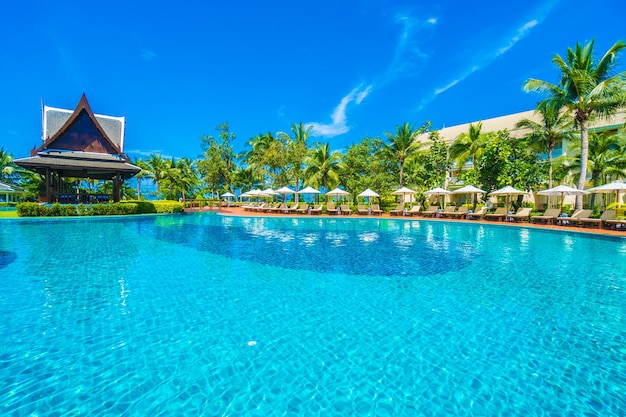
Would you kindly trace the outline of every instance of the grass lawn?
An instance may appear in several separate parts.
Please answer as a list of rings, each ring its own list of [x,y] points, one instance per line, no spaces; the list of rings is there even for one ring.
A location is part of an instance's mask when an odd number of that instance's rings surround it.
[[[0,211],[0,218],[17,218],[18,216],[16,209],[11,211]]]

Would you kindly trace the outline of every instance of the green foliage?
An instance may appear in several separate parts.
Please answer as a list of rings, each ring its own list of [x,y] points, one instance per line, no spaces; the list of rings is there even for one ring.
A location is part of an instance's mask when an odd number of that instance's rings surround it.
[[[19,203],[17,206],[18,216],[23,217],[84,216],[127,215],[132,214],[157,213],[179,213],[183,211],[183,207],[182,203],[171,201],[157,201],[153,202],[143,201],[126,201],[122,202],[105,204],[94,204],[64,205],[56,203],[51,205],[43,205],[31,202]]]
[[[344,156],[344,162],[339,174],[343,184],[352,194],[353,200],[356,200],[358,194],[368,188],[369,188],[382,195],[389,194],[396,183],[397,167],[395,163],[384,157],[383,150],[385,146],[384,142],[378,138],[371,139],[367,137],[357,143],[349,146]]]

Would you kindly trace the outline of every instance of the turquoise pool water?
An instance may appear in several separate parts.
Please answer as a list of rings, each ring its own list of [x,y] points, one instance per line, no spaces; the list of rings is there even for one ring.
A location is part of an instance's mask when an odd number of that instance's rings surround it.
[[[626,240],[503,226],[385,219],[245,218],[200,214],[107,219],[5,220],[0,226],[0,415],[179,416],[368,416],[617,416],[626,409]]]

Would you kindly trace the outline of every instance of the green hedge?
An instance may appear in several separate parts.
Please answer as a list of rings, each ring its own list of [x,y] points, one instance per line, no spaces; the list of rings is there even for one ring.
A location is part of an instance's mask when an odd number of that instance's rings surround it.
[[[183,212],[183,207],[182,203],[171,201],[124,201],[124,202],[101,204],[94,204],[64,205],[57,203],[50,205],[41,205],[37,203],[21,203],[17,205],[18,216],[23,217],[40,217],[63,216],[89,216],[120,215],[154,213],[162,214],[169,213],[178,213]]]
[[[16,202],[0,202],[0,207],[16,207],[18,203]]]

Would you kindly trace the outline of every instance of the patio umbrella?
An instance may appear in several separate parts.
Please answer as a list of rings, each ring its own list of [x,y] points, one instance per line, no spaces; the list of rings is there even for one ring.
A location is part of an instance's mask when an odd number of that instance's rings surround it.
[[[560,207],[562,211],[563,208],[565,195],[582,195],[589,194],[587,191],[563,185],[559,185],[550,189],[540,191],[536,194],[550,196],[561,196],[561,202]]]
[[[437,201],[438,199],[439,201],[440,195],[444,195],[444,206],[445,204],[445,195],[451,194],[452,192],[441,187],[437,187],[432,189],[425,192],[425,194],[430,195],[437,195]]]
[[[506,186],[502,188],[497,190],[490,193],[490,195],[495,196],[505,196],[506,198],[506,202],[505,206],[508,211],[509,205],[509,196],[514,195],[521,195],[528,194],[524,191],[520,190],[514,188],[510,186]]]
[[[307,194],[311,194],[315,195],[316,194],[320,194],[320,191],[312,187],[308,186],[303,189],[298,191],[297,194],[302,194],[306,195]]]
[[[401,188],[397,190],[392,192],[393,195],[402,195],[402,200],[404,203],[406,199],[406,195],[413,195],[417,192],[406,187],[401,187]]]
[[[621,205],[620,194],[621,191],[626,191],[626,184],[622,181],[615,181],[610,183],[588,189],[585,191],[593,193],[611,193],[616,192],[616,203]]]
[[[275,191],[276,193],[281,194],[282,194],[283,198],[283,202],[285,202],[286,198],[286,194],[295,194],[295,191],[290,188],[285,186],[286,187],[282,187]]]
[[[326,196],[344,196],[349,195],[349,192],[346,191],[339,188],[336,188],[326,193]]]
[[[482,193],[486,193],[485,191],[476,187],[472,185],[468,185],[452,192],[454,194],[471,194],[473,197],[473,211],[475,211],[477,202],[476,199],[477,194]]]
[[[369,188],[357,195],[357,197],[367,198],[369,203],[371,198],[374,197],[380,197],[380,195]]]

